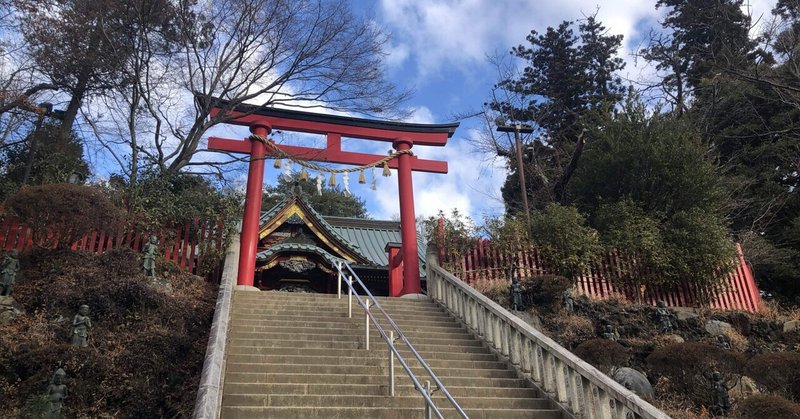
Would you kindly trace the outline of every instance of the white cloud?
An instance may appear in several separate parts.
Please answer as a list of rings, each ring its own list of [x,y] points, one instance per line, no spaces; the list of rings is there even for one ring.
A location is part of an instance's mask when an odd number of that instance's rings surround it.
[[[405,118],[405,122],[425,124],[430,124],[435,123],[434,117],[432,111],[428,107],[424,106],[419,106],[410,108],[411,114],[406,120]]]
[[[382,19],[393,36],[388,65],[395,65],[411,60],[422,78],[430,72],[436,72],[445,66],[456,66],[467,72],[476,64],[484,65],[486,54],[509,51],[510,47],[525,42],[525,37],[533,29],[542,32],[549,26],[555,26],[563,20],[577,20],[598,10],[597,2],[584,0],[565,0],[557,2],[534,2],[522,0],[434,0],[430,1],[400,0],[381,0]],[[653,4],[647,1],[633,0],[627,1],[604,2],[599,9],[598,17],[609,28],[611,33],[624,35],[626,39],[634,39],[640,35],[637,30],[636,21],[657,15]],[[630,49],[626,46],[622,53],[627,55]]]

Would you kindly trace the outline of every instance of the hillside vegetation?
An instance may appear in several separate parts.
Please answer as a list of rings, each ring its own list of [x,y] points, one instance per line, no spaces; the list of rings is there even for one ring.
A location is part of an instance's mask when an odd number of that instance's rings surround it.
[[[67,250],[38,250],[21,257],[22,266],[14,293],[15,307],[23,313],[0,327],[0,417],[40,418],[46,404],[45,393],[54,371],[59,367],[65,369],[68,392],[62,413],[63,417],[94,418],[125,417],[129,418],[190,417],[193,407],[214,306],[215,288],[202,278],[181,272],[173,266],[160,262],[157,272],[161,279],[158,286],[141,274],[141,259],[129,249],[119,249],[100,255],[71,252]],[[89,305],[92,324],[86,348],[71,345],[69,337],[71,320],[81,304]]]

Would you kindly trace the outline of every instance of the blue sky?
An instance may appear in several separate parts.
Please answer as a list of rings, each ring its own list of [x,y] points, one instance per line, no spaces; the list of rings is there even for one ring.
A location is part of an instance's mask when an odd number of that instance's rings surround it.
[[[513,45],[527,44],[525,38],[533,29],[540,33],[564,20],[576,21],[595,13],[611,34],[621,34],[624,38],[620,55],[628,64],[620,75],[631,82],[644,82],[655,79],[654,69],[632,56],[644,43],[651,31],[660,29],[659,21],[665,11],[655,9],[655,0],[568,0],[548,1],[526,0],[352,0],[353,12],[367,18],[389,36],[385,59],[386,74],[400,89],[412,89],[416,93],[405,105],[410,113],[409,122],[442,123],[454,121],[456,116],[477,112],[489,98],[492,87],[498,80],[497,71],[488,61],[488,56],[506,56]],[[503,209],[500,188],[506,176],[504,160],[476,152],[471,141],[479,137],[483,128],[481,119],[464,119],[446,148],[416,147],[412,150],[419,157],[449,161],[449,174],[415,173],[413,177],[416,215],[425,217],[456,209],[478,221],[484,217],[502,215]],[[351,190],[365,200],[370,216],[379,219],[399,218],[397,175],[384,179],[376,169],[378,187],[376,191],[357,183],[357,172],[350,180]],[[115,162],[102,148],[95,147],[86,153],[99,179],[118,169]],[[342,146],[347,150],[383,154],[390,148],[390,144],[345,139]],[[776,0],[743,0],[754,21],[766,21]],[[324,138],[311,138],[284,133],[273,136],[278,142],[323,146]],[[234,138],[245,138],[249,133],[242,127],[225,125],[216,127],[206,134]],[[274,184],[279,173],[268,162],[264,185]],[[241,171],[225,179],[244,189],[245,174]],[[87,105],[90,115],[108,113],[102,102]],[[53,102],[64,104],[65,97],[57,95]],[[202,152],[197,158],[219,158]],[[92,131],[84,123],[88,138]]]
[[[512,0],[358,0],[353,3],[354,12],[364,14],[391,37],[387,46],[386,67],[390,79],[402,88],[413,89],[416,93],[406,105],[412,113],[409,121],[425,123],[451,122],[458,115],[478,110],[488,98],[493,84],[497,81],[496,71],[487,60],[487,56],[508,53],[511,47],[525,42],[525,36],[532,30],[542,32],[564,20],[578,20],[595,13],[612,34],[623,34],[624,40],[620,54],[628,64],[621,75],[631,81],[645,81],[653,78],[654,70],[635,61],[632,54],[639,49],[651,30],[659,28],[658,21],[664,10],[655,10],[655,0],[617,0],[609,1],[563,0],[555,2]],[[415,204],[417,215],[428,216],[455,208],[477,220],[504,212],[499,190],[506,176],[504,161],[476,153],[469,140],[477,136],[482,124],[476,119],[466,119],[444,149],[419,147],[413,149],[421,157],[447,160],[451,171],[445,175],[414,173]],[[355,175],[350,179],[351,190],[363,198],[372,217],[382,219],[397,218],[399,214],[397,177],[382,178],[378,169],[378,191],[357,184]],[[372,144],[364,141],[346,140],[343,148],[382,154],[389,148],[387,143]],[[767,19],[774,0],[748,0],[755,21],[761,14]],[[264,183],[273,183],[278,174],[269,163]],[[309,139],[295,138],[289,135],[278,141],[307,143]]]

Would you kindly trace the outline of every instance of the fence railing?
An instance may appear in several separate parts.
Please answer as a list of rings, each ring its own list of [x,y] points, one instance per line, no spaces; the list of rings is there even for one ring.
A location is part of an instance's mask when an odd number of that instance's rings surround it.
[[[759,291],[751,269],[745,261],[741,247],[737,243],[737,255],[734,271],[719,273],[721,280],[716,286],[701,287],[694,284],[684,283],[673,286],[642,285],[653,281],[614,281],[620,272],[631,272],[635,260],[618,252],[609,252],[576,279],[577,294],[599,299],[618,297],[637,303],[654,305],[661,300],[671,307],[683,307],[704,306],[724,310],[742,310],[752,312],[759,311],[762,303]],[[535,247],[529,246],[514,252],[501,250],[489,240],[476,240],[472,246],[456,254],[443,252],[439,254],[440,264],[468,283],[484,280],[507,280],[509,267],[516,265],[518,274],[524,277],[539,275],[550,275],[555,273],[547,265]],[[652,275],[645,269],[634,267],[645,275]]]
[[[435,256],[428,257],[427,270],[428,292],[432,298],[447,309],[475,334],[481,338],[558,402],[578,417],[594,419],[669,419],[668,415],[662,412],[526,323],[439,266]]]
[[[165,259],[174,263],[182,270],[196,274],[203,274],[211,280],[217,281],[221,274],[220,264],[216,262],[220,259],[225,241],[225,228],[223,220],[205,220],[195,216],[191,221],[175,227],[162,228],[157,231],[143,231],[134,227],[128,227],[126,222],[122,221],[118,227],[112,231],[94,231],[69,244],[68,248],[93,253],[103,253],[117,248],[128,247],[139,253],[150,236],[154,234],[159,238],[159,252]],[[15,249],[22,253],[30,250],[34,245],[32,228],[20,222],[14,217],[6,217],[0,224],[0,251],[8,251]],[[50,242],[53,248],[59,243],[55,237]],[[210,261],[214,261],[214,266],[206,266]]]

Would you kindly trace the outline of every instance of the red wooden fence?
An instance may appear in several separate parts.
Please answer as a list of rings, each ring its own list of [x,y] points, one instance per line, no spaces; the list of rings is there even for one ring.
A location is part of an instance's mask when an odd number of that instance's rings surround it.
[[[174,228],[165,228],[156,233],[146,232],[132,228],[127,228],[124,220],[114,232],[95,231],[82,237],[68,246],[73,250],[78,250],[95,253],[101,253],[120,247],[129,247],[139,253],[151,234],[156,234],[159,238],[159,250],[166,260],[173,262],[186,272],[201,274],[205,258],[221,254],[224,243],[224,222],[214,220],[202,220],[197,216],[192,221]],[[30,250],[33,245],[32,229],[13,217],[6,217],[0,224],[0,251],[9,251],[13,249],[23,252]],[[217,262],[205,275],[209,280],[218,281],[221,271]]]
[[[728,273],[720,272],[724,277],[717,286],[701,287],[687,283],[670,286],[643,285],[631,282],[611,281],[621,271],[626,270],[631,261],[613,252],[605,255],[599,263],[593,264],[589,270],[577,278],[576,288],[578,294],[600,299],[615,297],[638,303],[654,305],[660,300],[673,307],[686,307],[705,306],[717,309],[756,312],[761,309],[761,300],[758,288],[750,268],[745,262],[740,245],[736,244],[738,255],[735,265],[735,269]],[[507,269],[516,262],[519,275],[523,277],[553,274],[543,261],[535,247],[529,247],[516,252],[501,251],[488,240],[477,240],[473,246],[457,254],[440,253],[441,263],[455,275],[468,283],[483,280],[508,279]]]

